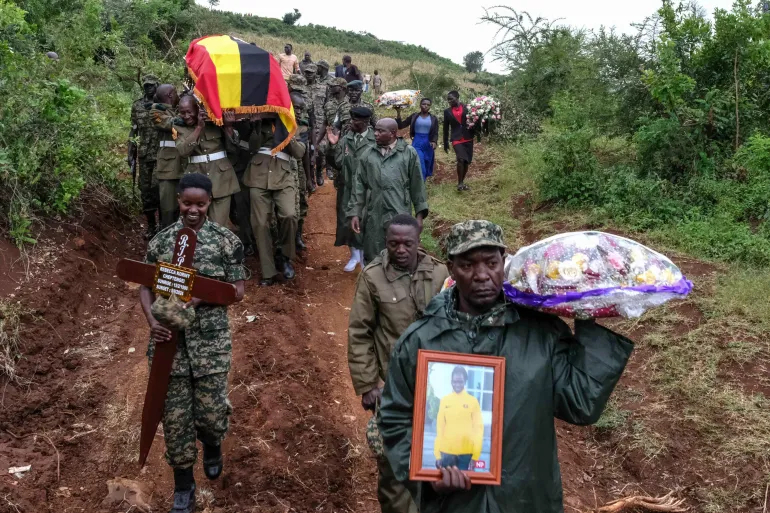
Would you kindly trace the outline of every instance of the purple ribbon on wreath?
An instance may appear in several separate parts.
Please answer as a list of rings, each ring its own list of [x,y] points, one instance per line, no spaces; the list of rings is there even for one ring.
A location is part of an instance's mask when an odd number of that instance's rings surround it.
[[[684,277],[672,285],[644,285],[629,287],[611,287],[595,289],[583,292],[568,292],[563,294],[543,295],[524,292],[517,289],[506,281],[503,287],[506,297],[514,303],[536,308],[552,308],[562,304],[576,301],[584,298],[606,296],[619,291],[629,291],[643,293],[667,293],[685,296],[689,294],[693,287],[693,283]]]

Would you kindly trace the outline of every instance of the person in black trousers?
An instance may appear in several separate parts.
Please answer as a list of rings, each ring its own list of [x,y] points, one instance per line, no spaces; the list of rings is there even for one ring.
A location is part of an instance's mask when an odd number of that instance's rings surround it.
[[[444,111],[443,130],[443,139],[445,152],[449,152],[449,132],[451,126],[451,140],[457,159],[457,174],[458,180],[457,191],[463,191],[470,189],[464,182],[466,176],[473,157],[473,141],[474,133],[468,128],[467,115],[468,112],[467,107],[459,102],[459,93],[456,91],[450,91],[446,97],[450,107]]]

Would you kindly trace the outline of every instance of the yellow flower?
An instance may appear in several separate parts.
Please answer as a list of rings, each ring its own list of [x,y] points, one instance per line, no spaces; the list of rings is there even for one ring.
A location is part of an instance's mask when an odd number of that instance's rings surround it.
[[[644,273],[637,275],[636,278],[637,283],[641,284],[654,285],[656,282],[654,271],[649,270]]]
[[[547,277],[551,279],[557,279],[560,277],[559,268],[559,262],[552,261],[548,264],[546,273]]]
[[[572,262],[579,266],[582,271],[586,271],[588,267],[588,258],[585,254],[581,253],[575,253],[572,258]]]

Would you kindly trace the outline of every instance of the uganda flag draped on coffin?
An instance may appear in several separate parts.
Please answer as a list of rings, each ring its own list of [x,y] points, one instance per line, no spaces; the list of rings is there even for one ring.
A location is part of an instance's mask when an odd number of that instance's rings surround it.
[[[232,111],[238,114],[265,113],[276,113],[286,129],[288,136],[273,149],[274,154],[282,150],[290,141],[298,128],[287,86],[283,78],[278,62],[266,51],[254,45],[227,35],[201,37],[192,41],[185,58],[189,74],[195,82],[194,93],[206,108],[209,118],[218,125],[223,125],[223,112]]]

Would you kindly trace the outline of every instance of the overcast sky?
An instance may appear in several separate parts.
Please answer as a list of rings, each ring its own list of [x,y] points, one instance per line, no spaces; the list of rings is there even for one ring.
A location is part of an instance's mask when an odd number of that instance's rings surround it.
[[[301,13],[300,25],[311,23],[334,27],[345,30],[370,32],[379,38],[421,45],[460,64],[464,55],[475,50],[485,52],[492,46],[496,29],[491,25],[478,23],[484,12],[484,6],[507,4],[521,11],[528,11],[533,17],[540,16],[549,19],[563,18],[563,23],[582,28],[614,27],[623,32],[632,30],[630,24],[640,21],[657,10],[661,4],[660,0],[594,0],[586,2],[571,0],[518,0],[515,4],[494,0],[484,3],[472,1],[457,10],[448,6],[457,4],[443,0],[425,0],[413,2],[395,0],[387,1],[332,2],[315,0],[289,0],[285,2],[276,2],[245,0],[220,0],[219,9],[281,19],[283,14],[297,8]],[[730,9],[733,0],[701,0],[700,3],[711,16],[715,8]],[[502,72],[500,64],[491,62],[488,56],[485,67],[489,71]],[[206,0],[197,0],[200,4],[207,5]]]

